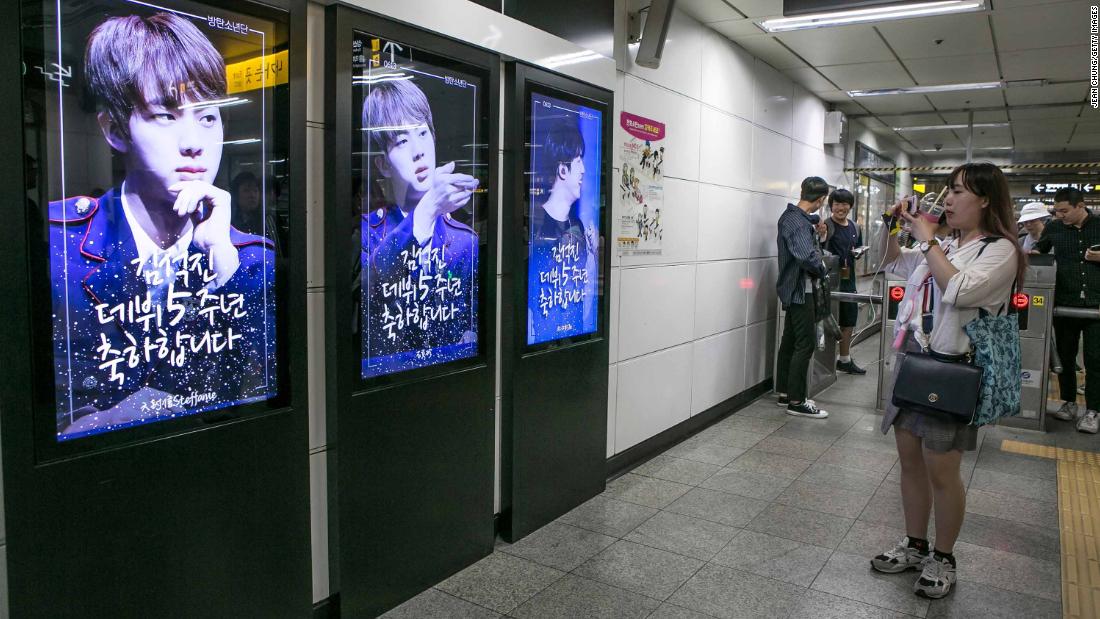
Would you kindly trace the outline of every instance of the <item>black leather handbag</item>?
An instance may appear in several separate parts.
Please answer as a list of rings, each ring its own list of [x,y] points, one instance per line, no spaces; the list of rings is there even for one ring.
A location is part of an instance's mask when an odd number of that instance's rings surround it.
[[[892,402],[896,407],[963,424],[973,424],[978,408],[983,372],[983,368],[970,363],[966,356],[948,356],[931,353],[912,352],[905,355],[900,366],[893,391]]]

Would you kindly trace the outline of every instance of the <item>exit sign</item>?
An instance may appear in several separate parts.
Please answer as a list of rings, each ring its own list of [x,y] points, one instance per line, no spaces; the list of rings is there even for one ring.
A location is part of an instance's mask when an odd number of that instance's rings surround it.
[[[1031,185],[1031,193],[1034,195],[1053,195],[1062,189],[1069,188],[1079,189],[1083,194],[1100,194],[1100,184],[1084,183],[1038,183]]]

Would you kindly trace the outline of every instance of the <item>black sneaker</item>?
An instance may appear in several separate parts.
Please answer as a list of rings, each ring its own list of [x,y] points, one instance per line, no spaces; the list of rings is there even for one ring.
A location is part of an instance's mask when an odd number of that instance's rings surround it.
[[[779,394],[777,400],[776,405],[782,407],[786,407],[789,403],[789,399],[788,395],[784,394]]]
[[[851,374],[858,375],[862,375],[866,374],[866,370],[856,365],[854,361],[850,360],[846,362],[837,361],[836,370]]]
[[[800,416],[821,419],[828,417],[828,413],[824,410],[818,408],[812,400],[808,399],[798,404],[789,404],[786,410],[787,414],[794,416]]]

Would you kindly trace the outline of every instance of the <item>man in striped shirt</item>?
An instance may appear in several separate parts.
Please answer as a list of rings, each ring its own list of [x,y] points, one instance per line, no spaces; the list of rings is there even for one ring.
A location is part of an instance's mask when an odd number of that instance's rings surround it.
[[[813,279],[823,277],[826,273],[815,229],[817,218],[811,216],[822,208],[829,192],[828,184],[821,177],[807,177],[801,184],[800,200],[797,205],[788,204],[778,223],[778,252],[779,272],[777,284],[778,295],[786,314],[781,344],[778,353],[775,381],[775,389],[779,396],[779,405],[787,405],[787,414],[815,418],[827,418],[827,412],[818,408],[813,401],[806,398],[807,373],[814,346],[814,332],[815,316],[812,292]]]

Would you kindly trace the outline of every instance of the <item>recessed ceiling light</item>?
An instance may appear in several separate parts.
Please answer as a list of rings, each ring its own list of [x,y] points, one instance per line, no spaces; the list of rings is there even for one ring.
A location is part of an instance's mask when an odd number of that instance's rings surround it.
[[[829,12],[795,17],[770,19],[757,24],[764,31],[772,33],[862,23],[866,23],[945,14],[978,11],[985,9],[985,0],[944,0],[935,2],[926,2],[901,6],[892,6]]]
[[[906,94],[917,94],[976,90],[998,88],[1002,87],[1002,82],[969,83],[903,87],[893,88],[862,90],[854,90],[846,91],[850,97],[863,97]]]
[[[912,126],[908,127],[893,127],[893,131],[918,131],[939,130],[962,129],[968,128],[971,125],[963,124],[946,124],[944,125]],[[975,123],[972,127],[979,128],[984,128],[1005,127],[1009,126],[1009,122],[995,122],[991,123]]]

